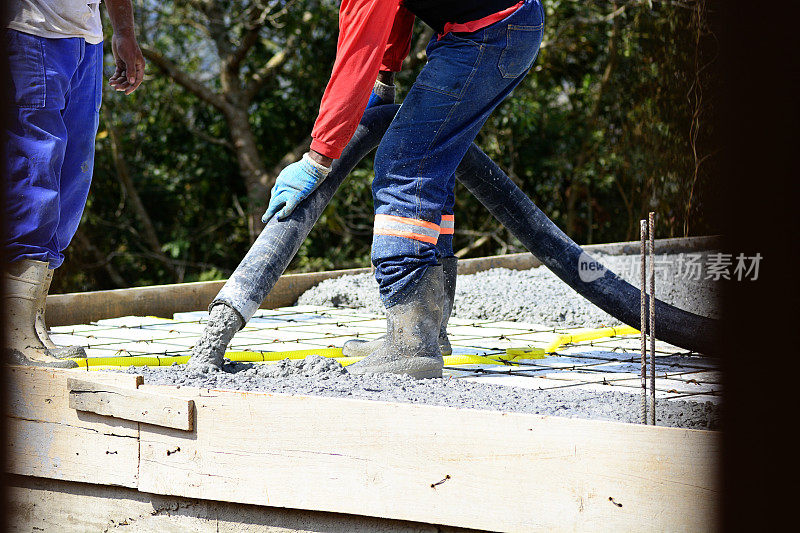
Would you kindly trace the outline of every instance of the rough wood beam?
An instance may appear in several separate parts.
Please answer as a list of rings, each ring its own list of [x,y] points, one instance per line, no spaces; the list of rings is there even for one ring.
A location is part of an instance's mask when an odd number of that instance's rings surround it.
[[[7,480],[6,493],[8,503],[6,521],[12,531],[74,533],[109,531],[131,532],[266,533],[305,533],[312,531],[359,533],[479,533],[474,530],[336,513],[328,513],[212,501],[144,493],[128,488],[10,475]]]
[[[69,393],[69,407],[78,411],[89,412],[105,416],[187,431],[193,430],[194,408],[194,401],[130,388],[116,387],[83,379],[69,378],[67,382]]]
[[[6,408],[7,436],[7,471],[11,473],[64,480],[134,487],[138,485],[139,439],[138,423],[132,421],[113,419],[91,413],[78,412],[69,407],[67,379],[82,372],[76,371],[11,366],[7,368],[5,386],[8,403]],[[88,379],[134,390],[142,381],[141,376],[117,373],[83,373]]]
[[[719,498],[717,475],[720,439],[716,432],[550,417],[527,414],[348,399],[179,388],[169,393],[196,400],[197,409],[196,434],[142,425],[139,490],[159,494],[329,512],[347,513],[497,531],[574,530],[638,531],[646,530],[705,531],[713,529]],[[165,387],[142,386],[146,390],[160,390]]]

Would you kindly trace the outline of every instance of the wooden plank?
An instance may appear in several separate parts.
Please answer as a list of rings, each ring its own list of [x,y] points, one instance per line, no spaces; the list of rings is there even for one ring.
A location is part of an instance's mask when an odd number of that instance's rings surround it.
[[[9,533],[42,531],[63,533],[72,532],[78,533],[108,531],[164,533],[282,533],[319,531],[357,533],[410,533],[475,533],[469,530],[351,515],[290,510],[279,508],[194,499],[144,493],[128,488],[15,476],[9,476],[6,487],[7,505],[6,521]]]
[[[6,416],[58,423],[75,423],[80,422],[74,410],[69,408],[67,380],[74,377],[114,386],[135,389],[142,383],[142,376],[138,375],[114,372],[91,372],[75,369],[68,370],[18,366],[8,366],[5,378],[6,382],[7,399]],[[100,418],[104,423],[113,421]]]
[[[57,479],[136,487],[138,482],[139,437],[138,424],[132,421],[115,419],[85,412],[78,412],[70,408],[66,383],[70,376],[87,375],[85,371],[51,369],[8,366],[4,385],[7,393],[6,415],[9,430],[7,434],[8,472]],[[141,381],[141,376],[98,372],[92,375],[92,379],[134,389]]]
[[[354,514],[501,531],[562,530],[628,531],[632,530],[713,531],[719,496],[717,477],[719,434],[711,432],[509,413],[370,401],[226,391],[205,391],[182,387],[169,393],[196,400],[196,434],[150,426],[141,427],[140,491],[251,504]],[[143,390],[164,390],[144,384]]]
[[[132,487],[137,487],[136,467],[138,460],[138,438],[134,435],[124,436],[114,429],[106,433],[80,426],[35,420],[8,418],[6,427],[9,437],[7,445],[7,472],[54,479],[91,482]]]
[[[156,316],[170,318],[177,312],[199,311],[206,310],[225,282],[221,281],[214,281],[142,287],[57,295],[49,295],[47,299],[47,322],[51,326],[82,324],[103,319],[125,316]],[[370,272],[370,268],[363,268],[323,272],[282,275],[260,307],[270,309],[292,305],[303,292],[326,279],[347,275]]]
[[[135,389],[145,382],[142,375],[111,371],[88,371],[84,369],[79,370],[72,370],[73,374],[81,376],[82,379],[96,383],[100,383],[112,386],[122,387],[130,389]]]
[[[77,293],[47,296],[47,321],[50,326],[82,324],[103,319],[125,316],[155,316],[171,318],[174,313],[206,310],[225,282],[221,281],[211,281]],[[292,305],[302,293],[325,279],[370,272],[370,267],[314,273],[291,274],[281,276],[268,296],[260,307],[270,309]],[[469,274],[492,268],[529,269],[541,264],[531,253],[525,253],[460,260],[459,265],[459,274]],[[656,248],[659,253],[674,253],[695,251],[712,248],[720,245],[719,237],[693,237],[689,238],[661,239],[656,241]],[[638,252],[638,242],[626,242],[584,246],[588,253],[601,252],[614,255]]]
[[[509,254],[489,257],[466,259],[458,260],[458,275],[467,275],[495,268],[506,268],[512,270],[526,270],[540,266],[542,264],[536,257],[529,253],[522,253],[518,254]]]
[[[206,310],[208,306],[224,284],[224,281],[211,281],[166,285],[52,295],[48,295],[46,305],[46,314],[47,324],[52,327],[61,325],[84,324],[103,319],[125,316],[156,316],[170,318],[177,312]]]
[[[69,407],[81,411],[90,412],[102,415],[187,431],[191,431],[193,427],[194,409],[193,400],[146,392],[131,388],[116,387],[81,379],[69,378],[67,382],[69,393]]]

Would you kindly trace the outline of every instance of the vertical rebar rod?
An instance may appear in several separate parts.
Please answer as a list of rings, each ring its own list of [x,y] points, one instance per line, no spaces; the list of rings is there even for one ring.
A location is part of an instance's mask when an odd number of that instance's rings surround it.
[[[656,366],[655,343],[656,339],[655,334],[655,239],[655,212],[649,212],[648,219],[649,247],[649,271],[650,275],[649,296],[649,324],[650,346],[650,425],[656,425]]]
[[[646,276],[646,262],[647,230],[648,228],[646,220],[640,220],[641,255],[640,278],[640,327],[641,349],[641,385],[642,389],[641,406],[641,422],[647,425],[647,382],[646,378],[647,374],[647,343],[646,339],[647,329],[647,317],[646,292],[647,281]]]

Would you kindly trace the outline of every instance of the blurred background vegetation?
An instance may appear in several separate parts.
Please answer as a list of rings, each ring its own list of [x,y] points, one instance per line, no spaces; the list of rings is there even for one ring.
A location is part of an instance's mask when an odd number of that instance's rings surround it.
[[[139,39],[148,62],[145,84],[129,98],[106,89],[98,137],[94,183],[80,229],[54,282],[55,293],[227,278],[261,229],[260,217],[277,173],[308,149],[309,136],[335,55],[338,3],[330,0],[179,0],[169,2],[146,0],[135,3]],[[712,28],[713,12],[705,0],[625,1],[545,0],[547,16],[545,39],[533,71],[488,121],[476,141],[562,229],[581,244],[637,239],[638,220],[656,210],[660,238],[717,233],[719,216],[714,210],[716,159],[713,128],[717,46]],[[293,272],[368,266],[372,221],[372,161],[367,159],[349,177],[289,267]],[[462,258],[525,251],[461,185],[457,185],[455,249]],[[398,80],[400,101],[425,61],[424,49],[432,33],[418,21],[410,55]],[[112,72],[110,46],[106,47],[106,74]]]

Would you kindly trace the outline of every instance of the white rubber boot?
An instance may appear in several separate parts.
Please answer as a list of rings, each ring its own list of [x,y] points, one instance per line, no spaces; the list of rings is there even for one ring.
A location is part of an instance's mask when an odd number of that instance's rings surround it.
[[[59,346],[54,343],[50,337],[47,328],[45,320],[45,314],[46,300],[53,277],[54,270],[48,268],[37,298],[37,308],[35,321],[34,325],[37,336],[46,349],[47,354],[59,359],[76,358],[86,358],[86,353],[83,347],[77,346]]]
[[[442,311],[442,318],[438,341],[442,355],[452,355],[452,348],[447,335],[447,326],[453,307],[456,284],[457,272],[457,263],[458,259],[455,257],[442,258],[444,293],[444,297]],[[382,344],[384,337],[380,337],[369,341],[361,339],[352,339],[345,342],[342,349],[343,356],[350,357],[365,357],[374,351]]]
[[[73,368],[78,365],[74,361],[58,359],[47,353],[47,348],[36,334],[35,325],[38,299],[48,270],[48,263],[34,260],[22,260],[9,264],[3,278],[5,286],[4,307],[6,334],[6,350],[9,361],[16,364],[65,368]]]
[[[405,374],[417,379],[442,377],[443,360],[438,341],[442,315],[443,289],[442,266],[438,265],[428,268],[423,276],[400,302],[387,309],[387,332],[379,347],[362,360],[345,368],[352,374],[369,374],[384,373]]]

